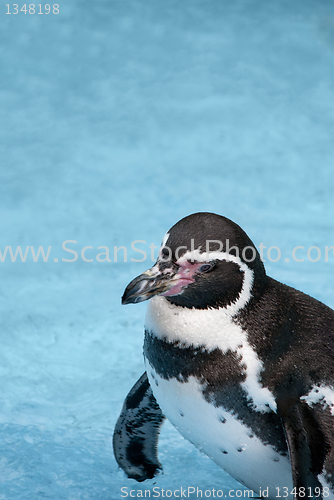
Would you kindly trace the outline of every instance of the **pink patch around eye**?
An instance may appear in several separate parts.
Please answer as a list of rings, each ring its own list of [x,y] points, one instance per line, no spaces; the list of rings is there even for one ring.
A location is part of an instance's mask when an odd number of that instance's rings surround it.
[[[181,264],[178,272],[176,276],[178,279],[172,287],[167,291],[161,294],[163,296],[173,296],[182,293],[183,289],[191,283],[195,281],[194,275],[203,264],[204,263],[192,263],[187,261]]]

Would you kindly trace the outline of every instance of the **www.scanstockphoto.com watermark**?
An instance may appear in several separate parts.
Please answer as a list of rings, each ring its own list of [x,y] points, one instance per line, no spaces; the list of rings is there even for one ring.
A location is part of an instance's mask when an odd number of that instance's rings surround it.
[[[59,247],[55,257],[55,249],[51,246],[31,246],[21,247],[20,245],[15,247],[8,245],[0,250],[0,264],[6,262],[58,262],[73,263],[80,260],[87,263],[96,262],[102,263],[133,262],[144,262],[148,260],[154,263],[157,259],[157,246],[152,243],[148,245],[145,240],[136,240],[130,243],[130,248],[122,245],[110,247],[106,246],[96,246],[87,245],[79,248],[77,240],[65,240],[61,245],[62,257],[59,257]],[[283,256],[279,246],[272,246],[268,247],[261,243],[256,247],[248,246],[241,250],[235,246],[230,247],[228,238],[224,243],[219,240],[207,240],[205,248],[199,247],[201,252],[216,252],[223,252],[229,255],[240,257],[243,261],[248,262],[255,260],[258,251],[262,261],[277,262],[283,260],[288,263],[291,259],[298,263],[306,261],[317,262],[321,260],[328,263],[330,258],[334,258],[334,245],[326,246],[322,249],[317,246],[304,247],[300,245],[293,248],[288,256]],[[161,260],[169,261],[172,256],[172,250],[166,245],[160,256]],[[173,252],[176,260],[185,252],[186,247],[180,246]],[[196,260],[195,255],[192,259],[192,252],[196,251],[194,240],[190,239],[190,261]]]

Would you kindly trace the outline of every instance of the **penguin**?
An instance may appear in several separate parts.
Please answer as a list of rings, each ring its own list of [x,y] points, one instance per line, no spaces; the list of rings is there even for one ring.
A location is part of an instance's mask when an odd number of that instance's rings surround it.
[[[123,304],[138,303],[149,299],[145,323],[145,333],[143,350],[146,370],[127,396],[114,431],[113,444],[116,461],[129,477],[141,481],[152,478],[161,470],[157,450],[160,427],[166,417],[183,436],[248,489],[267,498],[334,499],[334,311],[319,301],[268,276],[256,247],[244,231],[234,222],[217,214],[201,212],[187,216],[174,225],[164,236],[156,264],[127,285],[122,300]]]

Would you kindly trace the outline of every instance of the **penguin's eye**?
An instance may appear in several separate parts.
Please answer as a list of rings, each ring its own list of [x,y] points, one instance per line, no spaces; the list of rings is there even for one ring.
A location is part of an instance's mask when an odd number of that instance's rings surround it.
[[[172,254],[171,249],[168,247],[163,247],[161,250],[160,255],[161,253],[161,260],[163,261],[167,261],[171,260]]]
[[[205,273],[211,270],[212,270],[215,265],[214,263],[209,263],[211,264],[205,263],[207,264],[204,264],[198,268],[198,271],[202,273]]]

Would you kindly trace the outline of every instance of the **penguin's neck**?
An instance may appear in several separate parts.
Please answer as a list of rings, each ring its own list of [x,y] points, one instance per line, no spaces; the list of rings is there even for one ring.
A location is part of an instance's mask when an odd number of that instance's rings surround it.
[[[157,296],[149,300],[145,322],[145,330],[159,338],[172,343],[176,342],[183,346],[195,347],[202,347],[207,351],[211,351],[218,348],[223,352],[230,350],[235,351],[245,339],[245,334],[235,320],[229,308],[209,309],[191,309],[174,305],[169,302],[165,297]]]

